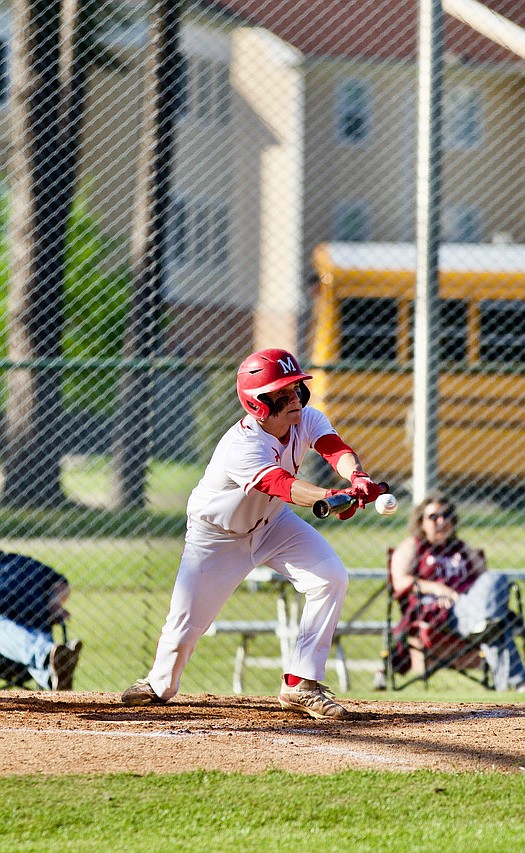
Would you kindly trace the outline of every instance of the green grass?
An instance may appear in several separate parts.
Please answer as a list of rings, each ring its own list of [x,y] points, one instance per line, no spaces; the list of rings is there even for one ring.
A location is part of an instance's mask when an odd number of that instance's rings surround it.
[[[408,773],[365,771],[348,771],[324,776],[301,776],[277,771],[251,777],[210,771],[142,777],[127,774],[77,777],[7,777],[0,779],[0,852],[5,853],[47,853],[51,850],[94,851],[98,853],[161,853],[173,849],[195,853],[219,853],[250,850],[256,853],[302,853],[306,850],[365,853],[420,851],[495,853],[522,849],[524,844],[523,811],[525,776],[496,774],[449,774],[426,771]]]

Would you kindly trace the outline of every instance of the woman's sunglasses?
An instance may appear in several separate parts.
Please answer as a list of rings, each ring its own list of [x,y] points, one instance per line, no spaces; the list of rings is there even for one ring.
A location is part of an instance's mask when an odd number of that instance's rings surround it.
[[[426,519],[435,522],[440,518],[447,520],[453,516],[453,510],[447,508],[447,510],[436,512],[422,516]]]

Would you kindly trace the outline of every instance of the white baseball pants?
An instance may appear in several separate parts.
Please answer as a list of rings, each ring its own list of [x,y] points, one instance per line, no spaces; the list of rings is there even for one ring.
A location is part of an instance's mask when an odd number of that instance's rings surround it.
[[[298,516],[290,508],[286,507],[273,521],[248,536],[220,535],[202,525],[191,522],[188,529],[185,546],[173,591],[169,613],[159,639],[155,658],[148,680],[155,692],[165,700],[177,693],[182,673],[200,637],[204,634],[234,591],[254,567],[264,565],[272,568],[290,580],[296,590],[305,595],[305,604],[300,622],[298,639],[290,667],[291,673],[306,679],[319,681],[323,679],[334,632],[340,616],[348,583],[347,571],[331,546],[312,526]]]

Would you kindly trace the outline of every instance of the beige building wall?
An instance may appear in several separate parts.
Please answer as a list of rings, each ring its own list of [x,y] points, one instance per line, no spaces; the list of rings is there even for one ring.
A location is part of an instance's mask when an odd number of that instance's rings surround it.
[[[210,104],[204,115],[199,115],[199,109],[193,109],[178,124],[176,129],[175,156],[171,179],[173,194],[195,203],[203,200],[227,203],[229,210],[228,233],[234,228],[231,200],[236,154],[232,139],[236,136],[233,112],[230,102],[228,121],[222,122],[217,102],[216,80],[210,80]],[[247,303],[242,292],[237,299],[235,278],[232,274],[231,263],[223,267],[198,264],[190,257],[186,263],[173,265],[168,271],[167,289],[172,299],[178,303],[220,306],[243,306]],[[215,70],[223,67],[227,81],[230,62],[230,34],[216,28],[206,32],[200,27],[189,24],[182,28],[181,45],[183,53],[192,59],[191,69],[201,61],[209,61]],[[190,104],[195,104],[198,98],[199,81],[189,73],[188,94]],[[189,227],[195,227],[195,223],[189,223]]]
[[[408,64],[334,61],[308,61],[306,73],[305,170],[305,259],[308,266],[311,250],[319,241],[333,239],[334,209],[337,204],[349,200],[363,203],[368,210],[371,227],[370,239],[406,240],[412,224],[415,157],[415,139],[409,128],[414,127],[414,71]],[[363,80],[370,91],[370,136],[359,143],[338,140],[336,132],[337,96],[339,87],[351,79]]]
[[[232,251],[238,269],[243,265],[242,275],[254,300],[254,349],[281,346],[297,351],[298,313],[302,290],[303,129],[303,56],[266,31],[241,28],[234,33],[232,43],[231,82],[236,95],[235,110],[236,129],[240,143],[237,149],[235,196],[236,227],[232,231]]]
[[[368,213],[371,229],[367,239],[377,241],[413,241],[415,233],[416,127],[417,67],[406,63],[341,62],[311,61],[306,64],[305,175],[305,275],[308,275],[310,252],[317,242],[334,238],[334,209],[338,202],[349,200],[363,203]],[[524,192],[525,170],[520,152],[523,142],[522,126],[525,113],[525,76],[489,69],[462,65],[445,68],[444,93],[457,85],[480,92],[482,136],[479,146],[470,149],[444,148],[442,154],[443,206],[466,205],[478,207],[483,225],[483,240],[489,241],[500,232],[508,233],[515,242],[525,242]],[[371,136],[362,143],[339,142],[335,135],[336,94],[339,85],[350,77],[369,83],[371,95]]]
[[[409,64],[305,60],[267,32],[241,28],[234,32],[230,73],[234,92],[232,124],[221,131],[187,121],[178,126],[178,164],[174,181],[182,192],[204,194],[212,184],[232,200],[232,273],[221,282],[221,295],[248,307],[258,302],[257,288],[264,260],[277,242],[283,246],[279,215],[286,233],[289,216],[288,192],[298,194],[297,222],[304,205],[303,277],[308,275],[310,250],[318,241],[332,238],[334,205],[346,199],[363,200],[369,209],[373,240],[412,240],[414,235],[415,140],[417,70]],[[525,77],[462,65],[445,70],[445,88],[462,84],[479,90],[482,104],[483,137],[478,149],[443,149],[443,204],[474,204],[480,208],[486,241],[501,231],[512,235],[514,242],[525,242],[525,168],[520,168],[525,108]],[[91,79],[89,105],[84,135],[87,142],[83,163],[83,177],[90,181],[90,196],[112,232],[122,234],[125,243],[133,197],[143,81],[139,56],[127,73],[94,72]],[[372,93],[372,138],[364,145],[338,142],[334,133],[336,87],[350,76],[369,81]],[[298,132],[291,126],[303,112],[304,104],[304,134],[299,130],[301,151],[293,157],[289,170],[282,143]],[[6,107],[0,110],[0,149],[5,153],[8,143],[8,119]],[[269,193],[268,175],[275,175],[280,204],[276,206]],[[272,214],[265,223],[260,220],[260,202],[268,198]],[[177,294],[188,293],[187,284],[176,287]],[[281,65],[286,51],[293,64]],[[253,239],[260,232],[260,245]]]
[[[484,227],[484,239],[489,241],[500,232],[510,236],[513,242],[525,243],[525,162],[523,156],[525,109],[525,73],[504,73],[489,69],[459,66],[447,69],[445,76],[445,86],[466,85],[479,92],[482,105],[482,139],[479,147],[468,150],[445,150],[443,158],[443,192],[445,201],[454,204],[469,202],[480,207]]]

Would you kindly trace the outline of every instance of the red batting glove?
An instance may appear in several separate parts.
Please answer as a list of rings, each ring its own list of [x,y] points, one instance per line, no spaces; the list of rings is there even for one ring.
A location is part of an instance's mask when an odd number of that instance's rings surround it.
[[[354,471],[351,475],[350,481],[353,487],[348,491],[357,498],[359,507],[364,509],[366,504],[376,500],[380,493],[380,487],[364,472]]]
[[[355,503],[343,512],[337,514],[338,520],[346,520],[352,517],[356,512],[359,504]],[[326,497],[338,494],[345,494],[350,497],[354,497],[353,489],[349,488],[350,489],[334,489],[326,491]]]
[[[354,516],[358,508],[358,503],[354,503],[349,509],[344,512],[338,514],[338,520],[345,520],[349,519]]]

